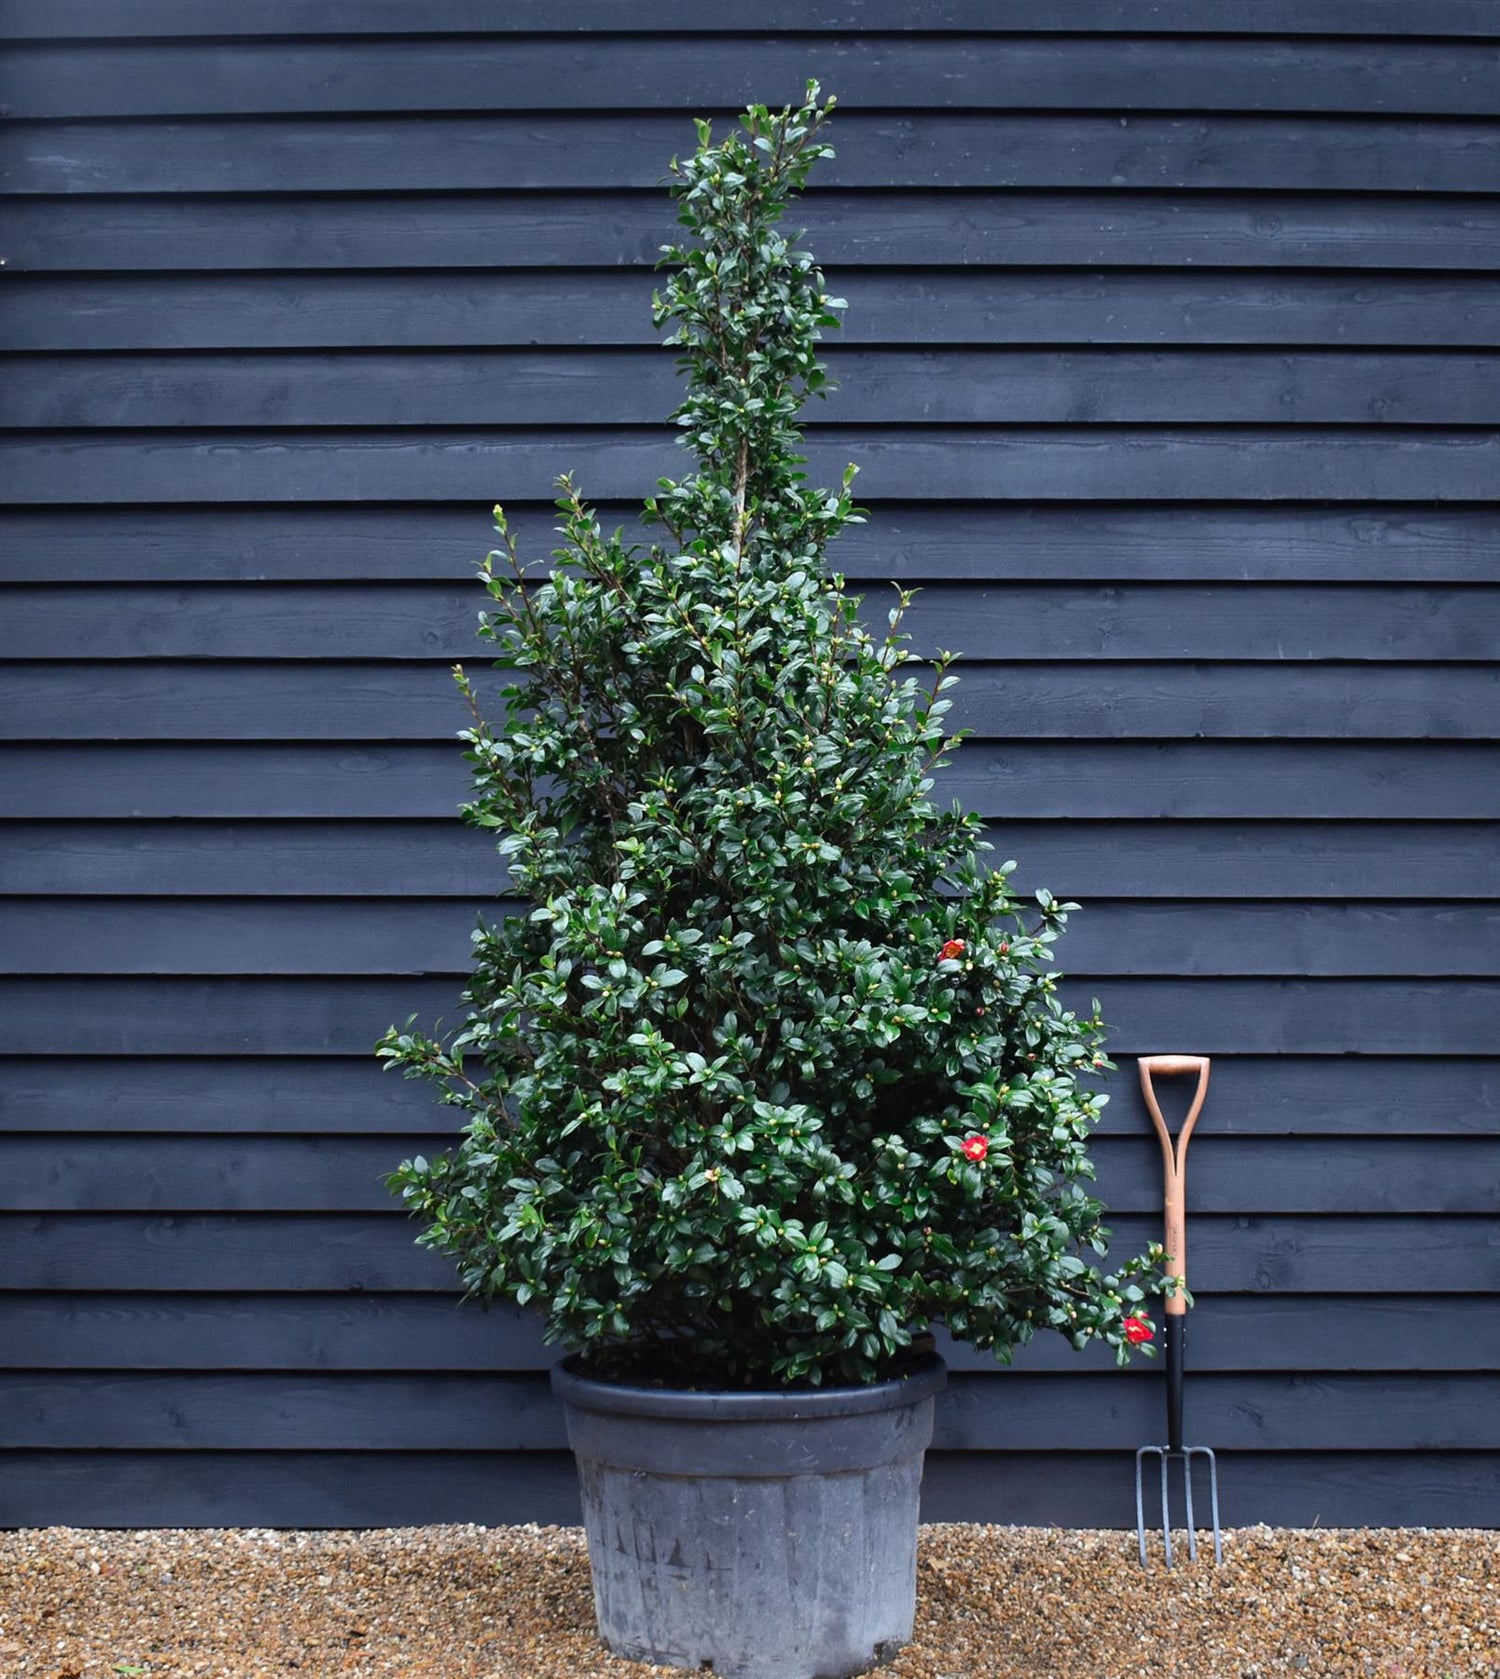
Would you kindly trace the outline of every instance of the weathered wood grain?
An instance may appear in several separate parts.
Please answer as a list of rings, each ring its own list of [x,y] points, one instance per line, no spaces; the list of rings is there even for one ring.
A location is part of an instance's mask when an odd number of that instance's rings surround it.
[[[834,90],[850,110],[1227,111],[1475,117],[1500,115],[1500,58],[1490,43],[1305,39],[1268,44],[1248,39],[971,36],[961,43],[914,34],[887,40],[863,32],[854,36],[640,39],[629,33],[594,41],[571,36],[302,40],[240,43],[232,53],[213,41],[17,43],[0,73],[0,94],[16,118],[51,119],[506,111],[620,113],[738,109],[776,87],[793,94],[811,76]]]
[[[493,922],[524,908],[515,898],[438,899],[409,895],[336,900],[199,898],[102,899],[0,898],[0,974],[131,975],[465,974],[469,966],[471,933],[481,917]],[[1062,970],[1092,975],[1385,976],[1397,948],[1405,974],[1435,978],[1500,976],[1500,905],[1420,902],[1395,905],[1301,901],[1227,902],[1219,896],[1196,900],[1095,901],[1074,916],[1055,950]]]
[[[1500,210],[1489,200],[1377,193],[1303,194],[1196,192],[1169,198],[1147,191],[946,190],[922,195],[868,188],[853,192],[824,191],[814,182],[798,213],[810,248],[833,267],[1175,267],[1491,271],[1500,259]],[[500,189],[473,192],[367,193],[351,196],[138,194],[16,197],[7,206],[7,266],[19,273],[281,270],[572,268],[580,265],[650,269],[676,230],[671,209],[656,190],[573,191],[546,197]]]
[[[0,1451],[0,1520],[13,1526],[88,1525],[131,1527],[221,1526],[336,1527],[397,1526],[447,1521],[580,1523],[577,1476],[571,1453],[435,1453],[416,1448],[396,1453],[180,1451]]]
[[[1214,495],[1247,500],[1486,500],[1500,492],[1500,432],[1422,428],[1093,428],[949,427],[935,434],[920,427],[828,428],[812,431],[806,446],[811,477],[834,484],[853,461],[874,493],[885,497],[971,500],[986,492],[1000,500],[1192,500]],[[0,462],[12,500],[42,503],[412,500],[424,496],[482,501],[498,485],[512,498],[538,500],[555,490],[561,472],[573,473],[583,493],[605,498],[648,492],[660,479],[682,471],[682,459],[666,430],[612,431],[582,427],[552,434],[442,428],[425,432],[344,430],[180,433],[16,433],[0,443]]]
[[[0,1212],[281,1213],[381,1213],[395,1204],[384,1180],[405,1158],[441,1152],[432,1135],[322,1136],[115,1136],[98,1133],[30,1134],[8,1138]],[[1226,1138],[1206,1129],[1193,1139],[1192,1190],[1194,1215],[1359,1215],[1486,1214],[1500,1195],[1500,1141],[1463,1136],[1436,1138]],[[1097,1194],[1113,1214],[1150,1216],[1161,1202],[1160,1158],[1144,1119],[1138,1118],[1134,1135],[1106,1136],[1096,1141]],[[288,1128],[294,1116],[266,1113],[265,1124]]]
[[[107,1118],[111,1135],[201,1133],[208,1115],[219,1135],[424,1136],[431,1154],[456,1132],[459,1117],[427,1085],[380,1073],[366,1044],[344,1057],[293,1056],[239,1057],[186,1052],[169,1056],[17,1056],[8,1063],[0,1087],[0,1117],[8,1134],[98,1132]],[[1271,1054],[1220,1056],[1204,1135],[1252,1137],[1493,1137],[1500,1126],[1500,1060],[1481,1054],[1422,1061],[1374,1055],[1345,1058]],[[1140,1140],[1145,1134],[1134,1059],[1119,1050],[1118,1070],[1099,1073],[1098,1086],[1110,1095],[1099,1134]],[[1192,1048],[1196,1020],[1185,1020],[1171,1042],[1178,1049]]]
[[[453,1298],[452,1265],[414,1245],[415,1226],[398,1212],[387,1214],[0,1214],[0,1253],[10,1289],[85,1293],[108,1275],[113,1292],[187,1292],[204,1295],[243,1290],[250,1275],[258,1292],[423,1293]],[[1431,1295],[1438,1281],[1445,1295],[1492,1294],[1500,1282],[1500,1241],[1491,1218],[1476,1216],[1233,1217],[1207,1214],[1194,1219],[1191,1237],[1194,1286],[1206,1295],[1256,1293],[1272,1295]],[[1160,1214],[1114,1220],[1112,1252],[1120,1258],[1160,1238]],[[1423,1255],[1423,1275],[1413,1277],[1409,1253],[1418,1247]]]
[[[1492,274],[1212,272],[1170,270],[935,268],[829,270],[828,281],[848,303],[836,341],[850,345],[1104,345],[1445,348],[1491,350],[1500,336],[1500,279]],[[656,346],[659,336],[650,325],[651,276],[626,269],[579,266],[561,274],[545,270],[240,274],[20,275],[7,282],[6,347],[26,352],[459,348]]]
[[[457,977],[36,977],[0,979],[0,1055],[173,1055],[360,1056],[394,1023],[414,1017],[425,1026],[460,1014]],[[1150,1054],[1190,1036],[1199,1053],[1339,1056],[1366,1053],[1423,1058],[1493,1054],[1495,1008],[1500,1005],[1500,981],[1483,979],[1197,978],[1092,976],[1075,969],[1059,990],[1066,1005],[1086,1010],[1099,998],[1115,1054]]]
[[[498,1523],[534,1521],[577,1525],[580,1520],[574,1464],[568,1454],[164,1451],[109,1453],[61,1451],[0,1453],[6,1521],[29,1527],[57,1523],[146,1526],[385,1527],[438,1522]],[[1225,1524],[1249,1525],[1273,1513],[1290,1525],[1482,1525],[1500,1493],[1500,1453],[1409,1454],[1344,1451],[1251,1454],[1235,1461],[1235,1476],[1222,1495]],[[997,1509],[1019,1524],[1134,1527],[1130,1476],[1121,1472],[1119,1452],[1070,1452],[1063,1475],[1055,1448],[1040,1453],[934,1452],[928,1457],[922,1515],[928,1521],[991,1521]]]
[[[1276,1510],[1289,1526],[1482,1525],[1500,1490],[1500,1456],[1492,1453],[1398,1453],[1351,1451],[1234,1455],[1221,1478],[1221,1515],[1226,1527],[1254,1525]],[[991,1452],[931,1453],[926,1460],[922,1509],[924,1520],[986,1521],[986,1511],[1004,1510],[1006,1521],[1020,1525],[1095,1526],[1134,1529],[1133,1476],[1121,1473],[1120,1453],[1069,1453],[1063,1475],[1056,1454]],[[1122,1539],[1122,1552],[1134,1559],[1134,1536]],[[1152,1435],[1159,1440],[1165,1431],[1159,1421]]]
[[[985,668],[995,661],[1028,664],[1063,660],[1186,661],[1214,670],[1228,663],[1482,663],[1500,635],[1500,587],[1302,584],[1109,582],[1074,584],[998,581],[930,584],[919,591],[903,625],[918,659],[945,648],[957,651],[971,669],[954,694],[977,691],[990,704],[1003,705],[993,687],[1009,673]],[[272,659],[313,661],[334,682],[348,660],[426,660],[432,695],[451,709],[456,696],[445,668],[458,658],[489,665],[498,649],[477,635],[481,610],[493,604],[484,590],[468,582],[449,585],[360,583],[145,586],[19,586],[6,590],[0,654],[15,661]],[[863,594],[862,618],[873,634],[884,635],[897,597],[890,584],[870,584]]]
[[[542,1342],[540,1317],[503,1304],[487,1310],[452,1295],[255,1294],[73,1294],[15,1292],[0,1296],[0,1370],[99,1370],[519,1372],[545,1370],[558,1354]],[[1262,1371],[1270,1360],[1283,1371],[1492,1371],[1500,1354],[1500,1320],[1486,1301],[1451,1295],[1329,1298],[1314,1305],[1298,1296],[1208,1295],[1198,1294],[1191,1321],[1191,1358],[1194,1372]],[[1077,1353],[1058,1337],[1042,1335],[1017,1352],[1013,1368],[1017,1373],[1107,1374],[1114,1369],[1112,1351],[1096,1345]],[[1001,1372],[993,1357],[939,1336],[939,1346],[950,1369],[978,1376]],[[1132,1372],[1153,1376],[1156,1366],[1137,1363]]]
[[[1493,553],[1500,548],[1500,513],[1489,507],[1397,504],[1167,504],[883,503],[861,494],[871,511],[867,524],[846,529],[829,553],[856,592],[884,594],[889,580],[927,585],[939,580],[1149,581],[1494,583]],[[0,580],[8,582],[464,582],[477,613],[474,565],[494,541],[488,502],[381,506],[257,504],[227,510],[178,505],[110,509],[106,542],[100,512],[89,508],[0,509]],[[557,541],[555,508],[506,501],[521,553],[541,571]],[[637,524],[639,504],[599,502],[596,511],[605,530],[624,529],[627,540],[650,541],[651,531]]]
[[[967,744],[938,778],[935,797],[960,800],[990,819],[1493,820],[1500,816],[1500,757],[1493,746],[1475,743],[1351,742],[1072,742]],[[17,818],[431,818],[452,816],[469,792],[465,767],[451,744],[179,743],[0,745],[0,815]]]
[[[428,1451],[556,1452],[567,1449],[563,1416],[543,1374],[186,1374],[0,1373],[0,1400],[7,1408],[11,1449],[401,1451],[417,1426]],[[1296,1450],[1451,1451],[1500,1449],[1499,1382],[1483,1375],[1409,1376],[1397,1383],[1382,1375],[1319,1375],[1302,1376],[1198,1374],[1193,1382],[1192,1411],[1194,1438],[1234,1453]],[[988,1451],[1001,1436],[1010,1451],[1043,1451],[1059,1436],[1074,1449],[1127,1451],[1161,1433],[1161,1395],[1144,1370],[1109,1374],[954,1376],[936,1401],[935,1450]]]
[[[948,722],[981,738],[1495,739],[1500,731],[1500,672],[1468,665],[1372,665],[1353,690],[1346,664],[1019,664],[1000,669],[963,662]],[[0,738],[75,740],[267,739],[306,740],[431,740],[453,737],[461,719],[447,664],[218,664],[188,668],[163,660],[109,665],[81,661],[0,669]],[[477,693],[500,684],[481,670],[472,678]]]
[[[1490,900],[1500,829],[1495,823],[1406,821],[1363,822],[1070,819],[1049,821],[1008,818],[987,829],[994,862],[1015,858],[1017,889],[1030,892],[1043,883],[1060,895],[1091,903],[1108,896],[1166,902],[1183,897],[1260,900],[1297,897],[1373,901],[1410,898],[1415,879],[1433,899]],[[0,827],[0,894],[70,896],[210,896],[246,898],[451,897],[493,898],[507,890],[508,878],[489,835],[450,820],[92,820],[86,823],[33,820]]]
[[[117,1453],[60,1451],[0,1453],[5,1521],[23,1526],[55,1524],[138,1526],[386,1527],[441,1522],[579,1524],[576,1472],[570,1456],[562,1453],[149,1451]],[[1458,1527],[1483,1525],[1500,1493],[1500,1453],[1413,1454],[1342,1451],[1249,1454],[1235,1460],[1233,1484],[1226,1476],[1222,1511],[1227,1526],[1252,1524],[1272,1513],[1291,1525],[1420,1525]],[[986,1521],[1002,1510],[1007,1521],[1030,1525],[1134,1527],[1131,1481],[1116,1452],[1070,1452],[1063,1475],[1055,1448],[1040,1453],[934,1452],[928,1456],[921,1513],[927,1521]]]
[[[1407,0],[1260,0],[1252,10],[1232,0],[1154,0],[1145,8],[1131,0],[1075,0],[1061,12],[1048,0],[759,0],[755,22],[762,29],[788,35],[858,27],[873,32],[956,34],[1185,34],[1407,36],[1414,22]],[[222,39],[308,35],[403,36],[614,32],[620,20],[615,0],[512,0],[501,10],[482,0],[427,0],[417,12],[402,0],[332,0],[312,14],[300,0],[134,0],[128,11],[106,0],[12,0],[0,23],[0,39],[127,39],[145,36],[198,36]],[[650,10],[632,17],[632,31],[644,35],[741,32],[745,16],[731,7],[707,8],[698,0],[657,0]],[[1492,38],[1500,32],[1490,0],[1425,0],[1420,19],[1422,36]]]
[[[848,425],[1057,424],[1175,424],[1500,426],[1500,353],[1387,353],[1223,351],[832,350],[826,362],[838,389],[805,409],[806,421]],[[83,379],[75,356],[0,357],[0,427],[20,429],[199,428],[401,426],[580,426],[607,412],[617,425],[655,425],[683,395],[678,371],[656,349],[539,353],[519,351],[335,352],[312,354],[106,354],[90,359]]]
[[[903,113],[846,112],[839,117],[838,155],[820,175],[823,188],[1225,190],[1491,194],[1500,182],[1500,123],[1482,119],[1439,122],[1372,116],[1309,117],[1208,112],[1202,115],[1008,114],[912,111]],[[0,134],[0,168],[16,193],[203,193],[657,189],[666,160],[692,145],[688,114],[640,112],[623,125],[615,114],[415,115],[402,121],[400,145],[390,145],[390,118],[331,115],[186,120],[139,118],[116,122],[32,121]]]

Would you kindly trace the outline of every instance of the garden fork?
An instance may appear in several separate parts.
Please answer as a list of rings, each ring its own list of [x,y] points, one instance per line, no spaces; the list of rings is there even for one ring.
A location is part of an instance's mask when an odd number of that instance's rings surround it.
[[[1169,1276],[1177,1278],[1177,1287],[1164,1304],[1164,1345],[1167,1383],[1167,1444],[1141,1447],[1136,1453],[1135,1486],[1138,1543],[1141,1565],[1147,1566],[1144,1485],[1145,1460],[1152,1455],[1159,1459],[1161,1516],[1166,1567],[1174,1566],[1169,1471],[1173,1461],[1181,1464],[1189,1557],[1198,1559],[1192,1483],[1193,1458],[1202,1458],[1207,1464],[1215,1562],[1222,1562],[1216,1459],[1208,1447],[1183,1445],[1182,1402],[1186,1318],[1185,1165],[1187,1146],[1205,1099],[1210,1067],[1209,1057],[1158,1054],[1139,1059],[1140,1084],[1162,1150],[1164,1169],[1165,1246]],[[1197,1088],[1175,1144],[1163,1117],[1153,1087],[1153,1075],[1170,1075],[1196,1072]]]

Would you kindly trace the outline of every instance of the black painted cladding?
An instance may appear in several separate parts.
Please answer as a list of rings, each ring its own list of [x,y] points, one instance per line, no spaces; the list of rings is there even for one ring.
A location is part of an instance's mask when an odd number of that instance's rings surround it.
[[[879,612],[890,579],[919,584],[918,640],[964,650],[961,720],[975,731],[944,784],[981,808],[1022,879],[1089,900],[1063,947],[1075,986],[1101,997],[1123,1058],[1099,1151],[1124,1244],[1151,1237],[1155,1156],[1129,1083],[1129,1055],[1170,1048],[1218,1057],[1195,1160],[1192,1434],[1222,1449],[1228,1521],[1491,1525],[1500,1519],[1496,842],[1500,839],[1500,505],[1500,10],[1488,0],[1079,0],[770,0],[747,34],[741,9],[654,0],[623,37],[603,0],[353,0],[309,10],[288,0],[14,0],[4,13],[5,355],[0,367],[0,891],[0,1523],[305,1525],[574,1519],[576,1508],[533,1323],[456,1309],[447,1266],[417,1250],[377,1179],[406,1150],[439,1147],[446,1120],[421,1089],[379,1077],[368,1049],[392,1016],[452,1011],[471,917],[506,885],[483,840],[452,820],[463,785],[447,662],[475,653],[469,571],[503,497],[532,551],[548,547],[550,478],[569,468],[616,523],[670,466],[671,358],[650,348],[651,261],[672,227],[657,181],[697,111],[789,97],[810,73],[842,96],[838,149],[802,219],[851,313],[830,357],[843,389],[809,416],[815,470],[861,461],[871,524],[848,534],[838,561]],[[1158,1433],[1156,1373],[1037,1345],[1005,1374],[960,1351],[927,1484],[931,1516],[1127,1524],[1130,1446]]]

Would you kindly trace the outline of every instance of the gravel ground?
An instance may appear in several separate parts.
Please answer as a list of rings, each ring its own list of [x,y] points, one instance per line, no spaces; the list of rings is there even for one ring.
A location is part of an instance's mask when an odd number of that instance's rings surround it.
[[[26,1530],[0,1534],[0,1675],[5,1679],[104,1679],[204,1675],[217,1679],[384,1679],[640,1679],[669,1672],[607,1657],[596,1642],[581,1529],[434,1527],[364,1532]],[[1379,1679],[1500,1679],[1500,1531],[1238,1529],[1226,1535],[1226,1560],[1142,1573],[1131,1534],[953,1525],[923,1528],[916,1641],[885,1670],[894,1679],[1100,1679],[1271,1679],[1275,1676],[1359,1675]]]

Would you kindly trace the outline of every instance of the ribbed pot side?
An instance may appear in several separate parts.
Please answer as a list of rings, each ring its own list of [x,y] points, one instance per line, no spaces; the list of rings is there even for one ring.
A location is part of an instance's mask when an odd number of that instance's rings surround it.
[[[947,1379],[944,1363],[933,1355],[902,1379],[860,1388],[781,1393],[696,1392],[623,1386],[582,1379],[570,1359],[553,1369],[553,1386],[565,1402],[569,1440],[577,1459],[599,1630],[609,1649],[634,1660],[713,1672],[736,1679],[846,1679],[886,1660],[911,1638],[914,1617],[918,1504],[923,1457],[932,1435],[934,1397]]]

